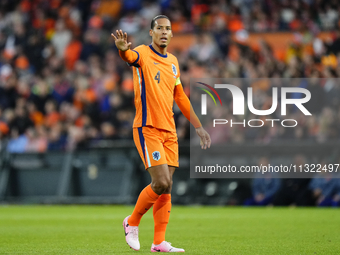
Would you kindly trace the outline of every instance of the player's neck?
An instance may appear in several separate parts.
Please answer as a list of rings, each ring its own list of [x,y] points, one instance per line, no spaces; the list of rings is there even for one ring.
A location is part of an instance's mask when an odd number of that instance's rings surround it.
[[[163,47],[160,47],[154,43],[152,42],[151,44],[154,49],[159,53],[163,55],[166,55],[167,53],[167,47],[161,48]]]

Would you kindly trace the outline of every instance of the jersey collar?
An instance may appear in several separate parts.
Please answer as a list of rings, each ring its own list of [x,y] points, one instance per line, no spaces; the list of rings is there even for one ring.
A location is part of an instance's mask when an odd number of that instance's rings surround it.
[[[149,46],[151,50],[161,57],[166,58],[167,58],[167,54],[164,55],[158,52],[153,48],[151,44]]]

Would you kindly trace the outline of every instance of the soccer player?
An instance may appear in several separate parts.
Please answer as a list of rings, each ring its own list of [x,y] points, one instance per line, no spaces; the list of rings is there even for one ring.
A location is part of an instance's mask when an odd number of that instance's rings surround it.
[[[112,34],[121,57],[128,64],[133,67],[133,75],[136,113],[133,125],[133,133],[134,141],[143,162],[152,179],[151,184],[144,188],[139,196],[132,214],[124,219],[123,224],[126,241],[132,249],[139,250],[138,227],[142,217],[153,205],[154,229],[154,239],[151,248],[151,252],[184,252],[184,249],[172,247],[170,243],[165,241],[165,234],[171,210],[171,196],[172,178],[175,168],[179,166],[178,159],[178,142],[173,115],[173,101],[175,100],[181,111],[196,129],[196,132],[200,138],[200,144],[203,149],[209,148],[211,143],[209,134],[205,131],[193,110],[189,100],[185,94],[180,79],[180,73],[177,58],[166,51],[172,36],[170,19],[162,14],[152,19],[151,26],[149,33],[152,38],[152,42],[149,46],[141,45],[130,51],[131,42],[127,43],[127,33],[123,33],[122,30],[116,30],[116,35]]]

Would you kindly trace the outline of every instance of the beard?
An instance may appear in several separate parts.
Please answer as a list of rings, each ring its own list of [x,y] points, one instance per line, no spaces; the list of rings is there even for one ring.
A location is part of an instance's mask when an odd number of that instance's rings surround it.
[[[160,47],[162,48],[164,48],[168,45],[164,44],[161,44]]]

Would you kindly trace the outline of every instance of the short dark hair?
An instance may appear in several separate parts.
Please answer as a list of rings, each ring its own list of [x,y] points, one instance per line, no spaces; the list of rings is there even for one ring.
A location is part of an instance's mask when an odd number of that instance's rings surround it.
[[[155,17],[154,17],[151,22],[151,29],[153,29],[155,25],[155,21],[158,19],[163,18],[168,19],[170,22],[170,20],[167,16],[163,15],[159,15]]]

